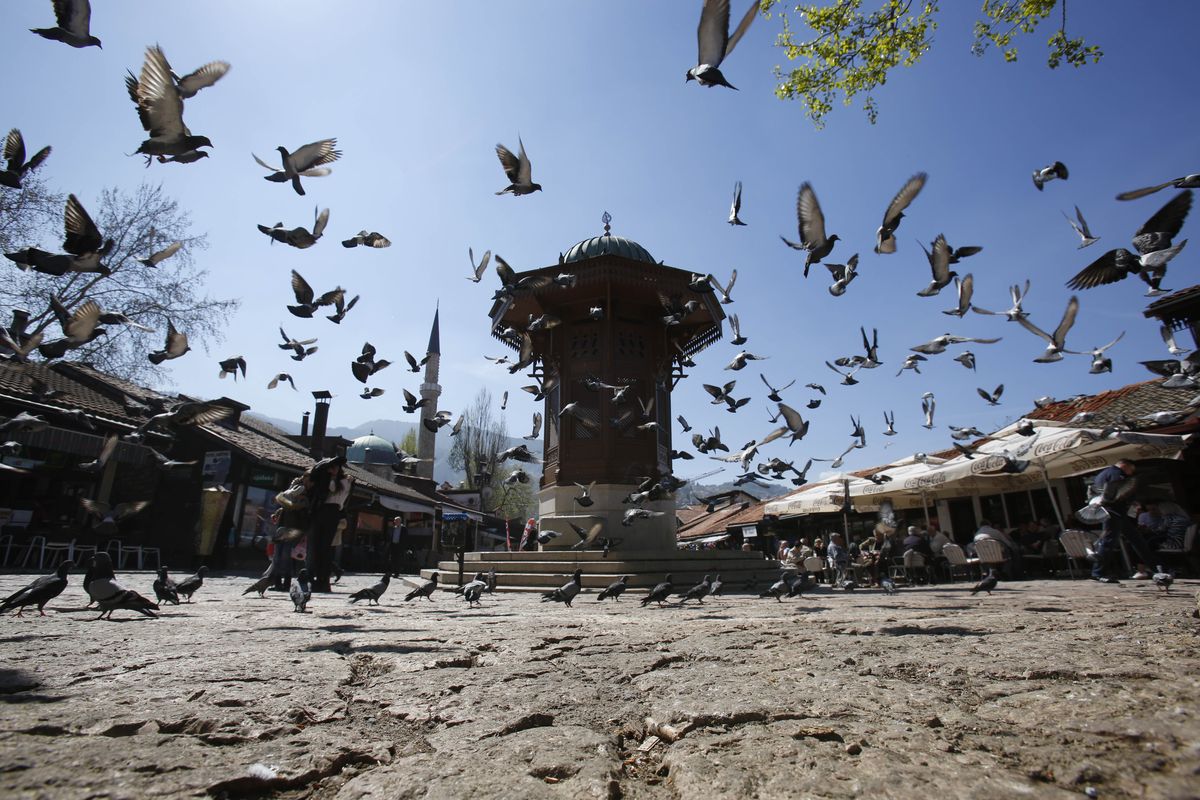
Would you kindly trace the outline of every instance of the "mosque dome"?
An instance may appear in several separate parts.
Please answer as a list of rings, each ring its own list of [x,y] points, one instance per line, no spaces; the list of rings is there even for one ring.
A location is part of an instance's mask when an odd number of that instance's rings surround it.
[[[353,464],[394,466],[399,462],[393,444],[384,438],[371,434],[355,438],[347,449],[346,454],[347,461]]]
[[[580,241],[565,252],[563,259],[564,263],[577,262],[603,255],[614,255],[629,259],[654,264],[655,260],[647,250],[637,242],[620,236],[605,234]]]

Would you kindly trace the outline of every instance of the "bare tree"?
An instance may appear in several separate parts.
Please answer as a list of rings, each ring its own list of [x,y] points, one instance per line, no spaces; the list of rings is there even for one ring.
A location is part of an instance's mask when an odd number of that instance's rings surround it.
[[[206,247],[206,236],[192,233],[190,217],[159,185],[142,184],[132,191],[106,188],[96,202],[84,202],[103,236],[115,243],[105,260],[111,274],[71,273],[58,277],[35,272],[12,272],[0,285],[0,303],[5,317],[14,308],[24,308],[31,313],[30,333],[57,324],[48,300],[55,295],[69,311],[91,298],[106,312],[117,312],[156,331],[146,332],[124,325],[105,325],[106,335],[68,352],[64,358],[88,362],[100,369],[133,381],[147,382],[161,370],[146,359],[147,353],[162,348],[168,319],[189,338],[192,347],[218,340],[238,300],[213,298],[203,290],[207,272],[196,267],[194,255]],[[61,252],[63,198],[48,191],[41,181],[27,178],[22,191],[2,190],[0,197],[0,250],[8,252],[36,245],[52,252]],[[177,253],[152,267],[141,260],[177,241],[182,244]]]
[[[509,445],[506,421],[494,413],[495,402],[487,388],[481,388],[469,408],[463,412],[464,419],[461,431],[455,438],[447,460],[453,469],[464,471],[466,487],[480,492],[484,510],[508,518],[526,515],[532,506],[533,489],[531,484],[505,483],[505,479],[515,471],[515,467],[497,463],[497,455]]]

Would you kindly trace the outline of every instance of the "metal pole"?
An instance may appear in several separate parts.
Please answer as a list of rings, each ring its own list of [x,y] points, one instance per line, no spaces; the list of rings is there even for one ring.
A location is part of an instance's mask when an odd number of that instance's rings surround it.
[[[921,493],[923,505],[923,509],[925,520],[925,524],[926,530],[929,530],[930,524],[930,518],[928,508],[928,504],[927,495],[924,488]]]
[[[1044,483],[1047,491],[1058,522],[1060,527],[1060,532],[1065,532],[1066,528],[1064,520],[1053,489],[1048,478],[1048,473],[1043,467],[1042,471]]]

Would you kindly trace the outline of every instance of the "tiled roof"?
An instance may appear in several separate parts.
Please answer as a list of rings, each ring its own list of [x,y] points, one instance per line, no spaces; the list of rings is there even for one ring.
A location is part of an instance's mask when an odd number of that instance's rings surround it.
[[[131,416],[119,402],[87,386],[49,365],[42,363],[22,363],[14,361],[0,361],[0,393],[44,408],[80,409],[91,415],[124,425],[137,425],[141,420]],[[32,391],[33,379],[39,379],[52,389],[64,392],[63,396],[48,400],[33,399]]]
[[[1179,389],[1165,389],[1161,385],[1165,378],[1156,378],[1094,395],[1058,402],[1039,409],[1035,409],[1026,414],[1024,418],[1066,423],[1080,412],[1093,412],[1096,416],[1086,424],[1090,427],[1103,427],[1114,422],[1122,414],[1133,420],[1160,411],[1184,411],[1195,392]]]
[[[1200,300],[1200,284],[1198,284],[1172,293],[1159,298],[1147,306],[1143,313],[1147,317],[1157,317],[1165,309],[1189,300]]]
[[[751,525],[762,520],[765,502],[750,503],[743,501],[719,508],[710,513],[705,513],[694,518],[680,527],[677,532],[677,537],[682,543],[706,536],[721,533],[732,527],[743,525]]]

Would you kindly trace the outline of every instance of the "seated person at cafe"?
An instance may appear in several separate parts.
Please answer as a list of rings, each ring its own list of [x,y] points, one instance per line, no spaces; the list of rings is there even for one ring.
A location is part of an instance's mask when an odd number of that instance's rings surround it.
[[[1137,519],[1137,525],[1145,532],[1145,544],[1151,550],[1165,547],[1182,548],[1191,519],[1187,512],[1174,501],[1149,499],[1139,502],[1141,510]]]
[[[907,529],[907,535],[902,543],[902,549],[904,553],[911,551],[915,551],[921,553],[927,560],[932,559],[934,555],[929,542],[927,538],[921,534],[920,529],[916,526],[909,526]]]
[[[973,541],[976,543],[983,539],[991,539],[1001,544],[1006,559],[1005,570],[1007,580],[1023,580],[1023,566],[1021,560],[1021,550],[1019,545],[1007,534],[993,527],[988,519],[982,519]]]

